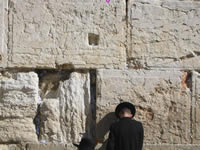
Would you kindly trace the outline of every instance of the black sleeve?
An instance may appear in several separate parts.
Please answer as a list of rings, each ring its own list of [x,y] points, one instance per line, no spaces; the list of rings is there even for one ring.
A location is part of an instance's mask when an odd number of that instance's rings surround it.
[[[141,122],[141,126],[139,138],[139,150],[142,150],[144,137],[144,131],[142,123]]]
[[[106,150],[114,150],[115,144],[115,139],[112,125],[110,128],[110,131],[107,145]]]

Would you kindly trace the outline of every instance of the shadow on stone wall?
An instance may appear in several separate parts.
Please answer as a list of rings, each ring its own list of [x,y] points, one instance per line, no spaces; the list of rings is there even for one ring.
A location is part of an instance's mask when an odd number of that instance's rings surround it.
[[[117,121],[117,119],[114,112],[110,112],[112,113],[109,113],[102,118],[97,124],[96,129],[96,133],[97,141],[101,143],[102,144],[100,148],[97,149],[99,150],[104,150],[106,149],[107,141],[108,134],[109,130],[110,127],[113,122]]]

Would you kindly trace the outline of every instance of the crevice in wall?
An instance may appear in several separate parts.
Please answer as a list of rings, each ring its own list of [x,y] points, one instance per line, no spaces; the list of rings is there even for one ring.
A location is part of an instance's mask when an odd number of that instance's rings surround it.
[[[192,90],[192,72],[190,70],[188,73],[187,71],[186,81],[185,81],[187,86],[190,90],[191,92]]]
[[[188,73],[187,79],[186,77],[186,82],[188,86],[189,87],[190,87],[191,94],[191,98],[190,113],[190,144],[193,144],[193,113],[194,115],[193,111],[194,107],[193,109],[193,100],[194,102],[193,97],[193,83],[192,79],[194,79],[192,77],[193,75],[191,71]]]
[[[91,70],[90,73],[90,91],[91,105],[91,109],[92,119],[90,127],[91,138],[95,140],[96,138],[96,70]]]
[[[14,141],[10,140],[11,141],[4,142],[0,142],[0,145],[21,145],[21,143],[19,142]],[[1,146],[0,149],[1,150]]]
[[[65,80],[69,79],[70,73],[73,71],[69,70],[64,70],[44,69],[38,69],[34,71],[38,74],[39,79],[39,83],[40,95],[41,99],[47,98],[50,97],[52,98],[57,95],[55,93],[59,86],[59,82],[61,81],[65,81]]]
[[[181,83],[181,87],[184,89],[189,89],[191,97],[190,100],[190,104],[191,102],[190,107],[190,117],[189,115],[190,119],[190,127],[189,131],[190,137],[190,144],[194,143],[193,142],[193,108],[194,110],[193,105],[193,100],[194,102],[193,97],[193,75],[192,71],[188,70],[184,70],[183,73],[183,77]]]
[[[131,47],[130,41],[131,39],[130,32],[131,34],[131,28],[129,26],[129,13],[127,12],[129,12],[128,8],[130,8],[128,6],[129,0],[125,0],[125,34],[126,32],[125,38],[125,42],[126,56],[126,63],[128,66],[129,62],[128,64],[129,61],[128,58],[128,53],[130,52],[128,52]]]
[[[8,9],[7,11],[8,15],[7,19],[8,17],[7,22],[8,20],[7,30],[8,34],[7,32],[7,39],[6,39],[7,41],[6,42],[8,59],[7,57],[7,65],[8,67],[8,62],[13,60],[10,59],[12,59],[13,47],[14,40],[13,37],[14,17],[13,13],[16,13],[16,11],[14,7],[14,2],[10,0],[8,0]]]
[[[36,115],[33,121],[33,122],[35,125],[36,133],[39,141],[40,131],[40,125],[41,121],[40,112],[40,104],[38,104],[37,111]]]
[[[0,53],[0,64],[2,62],[3,58],[3,57]]]
[[[7,19],[8,23],[7,30],[8,28],[7,43],[8,55],[11,54],[12,48],[13,36],[12,38],[13,30],[13,24],[12,26],[13,21],[12,23],[13,18],[11,17],[13,17],[12,12],[13,6],[13,2],[12,2],[9,0],[8,1],[8,18],[7,16],[8,20]],[[8,58],[9,60],[9,55]]]
[[[56,62],[55,61],[56,69],[59,70],[74,70],[75,68],[75,66],[74,65],[70,63],[64,64],[59,64]]]
[[[99,35],[92,33],[88,33],[88,44],[92,46],[98,46],[99,44],[99,39],[100,41],[99,36]]]
[[[126,17],[125,15],[126,19],[126,23],[128,26],[128,6],[129,0],[125,0],[126,6]]]
[[[195,55],[191,53],[191,54],[186,55],[179,58],[181,60],[183,60],[195,57]]]
[[[194,140],[196,140],[195,133],[196,135],[196,130],[195,132],[196,126],[196,101],[198,98],[196,96],[196,87],[197,89],[196,81],[197,83],[196,78],[196,73],[200,73],[200,70],[198,69],[192,69],[190,70],[182,70],[184,75],[183,76],[181,83],[182,88],[186,88],[189,89],[191,97],[190,100],[190,117],[189,115],[190,121],[190,127],[188,131],[190,136],[190,144],[194,144]]]
[[[182,88],[188,88],[191,92],[192,90],[192,72],[190,71],[184,71],[183,80],[182,78],[181,84]]]
[[[189,87],[191,94],[191,98],[190,113],[190,144],[194,143],[193,142],[193,83],[192,78],[193,80],[192,76],[193,77],[192,71],[186,71],[185,79],[185,83],[188,89]]]

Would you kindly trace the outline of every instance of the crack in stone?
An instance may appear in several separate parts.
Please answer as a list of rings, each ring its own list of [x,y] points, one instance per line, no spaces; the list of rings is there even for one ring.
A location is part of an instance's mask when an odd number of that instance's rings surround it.
[[[191,58],[200,56],[200,52],[194,51],[193,52],[187,55],[183,56],[178,59],[183,60]]]
[[[7,25],[8,31],[7,42],[8,54],[12,54],[13,44],[12,46],[13,42],[13,15],[12,15],[14,4],[11,0],[9,0],[8,3],[8,18],[7,16],[8,20],[8,27]],[[12,56],[8,57],[8,60],[10,57]]]
[[[90,122],[90,134],[91,138],[95,140],[94,142],[96,142],[96,81],[97,79],[96,70],[91,70],[90,73],[90,91],[91,107],[91,112],[92,116],[91,118],[92,120]]]
[[[35,125],[36,133],[39,141],[40,131],[40,125],[41,121],[40,114],[40,104],[38,104],[37,111],[35,118],[34,117],[33,122]]]
[[[189,91],[192,91],[192,72],[190,71],[185,71],[184,74],[183,78],[181,82],[181,84],[183,88],[187,88],[191,90]]]

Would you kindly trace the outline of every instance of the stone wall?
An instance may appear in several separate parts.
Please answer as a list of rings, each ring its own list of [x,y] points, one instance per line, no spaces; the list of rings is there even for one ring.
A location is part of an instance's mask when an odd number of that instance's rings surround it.
[[[96,149],[105,150],[110,124],[116,120],[114,112],[116,105],[123,101],[128,101],[135,104],[137,110],[135,118],[144,124],[144,150],[200,150],[200,43],[200,0],[112,0],[108,2],[104,0],[0,0],[0,150],[75,150],[73,143],[78,143],[83,136],[88,136],[97,142]]]

